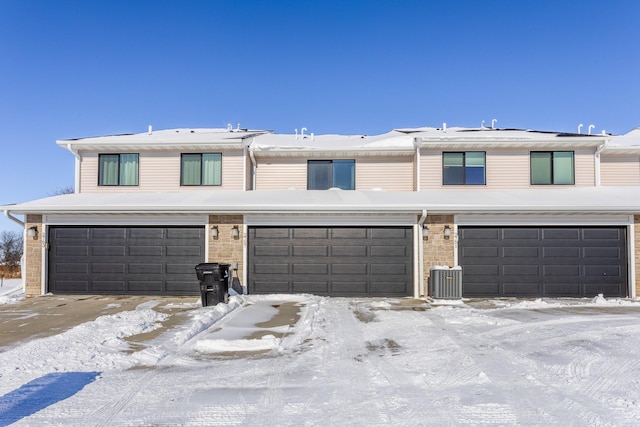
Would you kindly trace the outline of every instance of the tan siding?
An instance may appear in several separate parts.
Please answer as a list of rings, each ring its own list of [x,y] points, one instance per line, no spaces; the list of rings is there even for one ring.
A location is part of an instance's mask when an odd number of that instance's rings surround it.
[[[601,155],[600,165],[601,175],[601,185],[606,186],[623,186],[640,185],[640,157],[631,155],[619,156],[607,156]]]
[[[413,157],[392,157],[388,158],[366,158],[356,159],[356,190],[366,190],[374,188],[379,188],[390,191],[412,191],[414,178],[413,173]]]
[[[98,153],[91,153],[83,154],[81,165],[81,179],[80,192],[124,192],[147,191],[184,191],[239,190],[243,188],[244,159],[241,151],[222,152],[222,186],[198,186],[180,187],[180,153],[151,152],[145,153],[139,153],[139,186],[98,186]]]
[[[421,153],[421,190],[440,188],[457,189],[507,189],[540,188],[545,186],[531,186],[530,181],[530,150],[497,149],[493,150],[486,150],[486,186],[443,186],[442,181],[442,151],[425,152]],[[575,180],[576,186],[593,186],[595,181],[594,162],[593,151],[575,151]]]
[[[575,187],[591,187],[595,186],[595,160],[593,151],[575,151],[574,157],[575,165]]]
[[[300,158],[294,158],[290,159],[278,159],[258,160],[258,166],[256,169],[256,190],[279,189],[288,189],[290,188],[302,190],[306,189],[307,185],[306,170],[307,172],[307,160]]]

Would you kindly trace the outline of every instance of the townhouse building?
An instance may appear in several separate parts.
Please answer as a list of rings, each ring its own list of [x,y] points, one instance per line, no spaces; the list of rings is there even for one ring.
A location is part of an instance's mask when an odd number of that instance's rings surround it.
[[[56,143],[75,157],[75,193],[1,207],[7,216],[25,226],[25,291],[29,296],[47,293],[194,295],[199,293],[194,268],[200,261],[228,263],[248,293],[309,293],[334,296],[426,296],[429,275],[436,266],[462,266],[463,297],[591,297],[600,293],[608,297],[636,297],[636,273],[640,260],[636,250],[640,228],[640,128],[623,135],[568,133],[496,128],[448,128],[444,126],[394,130],[382,135],[316,135],[302,131],[291,134],[237,128],[149,130],[145,133],[61,140]]]

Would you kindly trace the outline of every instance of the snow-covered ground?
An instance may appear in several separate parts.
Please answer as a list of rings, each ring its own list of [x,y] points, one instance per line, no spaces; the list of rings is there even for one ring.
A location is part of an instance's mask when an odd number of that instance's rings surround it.
[[[102,317],[54,336],[33,340],[0,353],[0,425],[97,425],[101,426],[194,425],[326,426],[331,425],[512,425],[611,426],[640,425],[640,303],[626,300],[484,301],[437,305],[397,299],[346,299],[299,295],[233,296],[228,304],[202,308],[197,301],[185,305],[187,320],[146,342],[146,347],[132,346],[125,338],[158,328],[168,315],[155,310],[155,302],[144,303],[135,310]],[[293,305],[300,317],[292,326],[265,326],[283,304]],[[9,309],[15,300],[5,301],[0,310]]]

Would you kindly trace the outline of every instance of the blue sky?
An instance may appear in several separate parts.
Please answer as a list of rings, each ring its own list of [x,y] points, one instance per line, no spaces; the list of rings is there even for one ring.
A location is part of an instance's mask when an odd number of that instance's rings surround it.
[[[59,188],[73,185],[73,156],[54,142],[59,139],[146,131],[149,124],[156,129],[179,127],[226,127],[227,123],[285,133],[304,127],[313,133],[376,134],[400,127],[442,125],[476,127],[495,118],[498,126],[575,132],[579,123],[596,125],[595,132],[625,133],[640,125],[640,2],[635,0],[443,1],[248,1],[0,0],[0,142],[2,149],[0,169],[0,205],[46,197]],[[18,227],[2,215],[0,230]]]

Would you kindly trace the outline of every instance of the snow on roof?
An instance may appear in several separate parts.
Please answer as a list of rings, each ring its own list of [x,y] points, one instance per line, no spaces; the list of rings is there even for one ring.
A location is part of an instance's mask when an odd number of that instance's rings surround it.
[[[199,148],[202,144],[228,145],[241,147],[244,140],[266,133],[271,131],[225,128],[176,128],[178,129],[154,130],[148,132],[132,134],[126,134],[59,140],[57,144],[66,148],[71,147],[77,149],[98,149],[102,150],[117,149],[138,149],[142,147],[146,148],[171,149],[182,148],[191,145]]]
[[[634,128],[634,129],[627,133],[628,134],[612,136],[605,149],[605,151],[623,154],[632,153],[638,153],[640,150],[640,128]]]
[[[405,153],[412,153],[414,149],[413,138],[397,131],[392,131],[384,134],[371,136],[363,135],[347,135],[325,134],[321,135],[307,134],[266,134],[256,137],[249,148],[257,155],[271,155],[295,154],[319,152],[372,152],[381,151],[388,155],[392,152]]]
[[[588,187],[582,188],[581,187],[504,190],[465,189],[457,190],[430,190],[411,192],[390,192],[370,190],[347,191],[343,190],[310,191],[304,190],[212,191],[208,192],[192,191],[161,193],[140,192],[118,193],[80,193],[56,196],[18,204],[0,207],[7,212],[18,214],[37,213],[213,213],[364,213],[421,213],[424,209],[433,213],[557,213],[565,212],[594,213],[640,213],[640,187]]]

